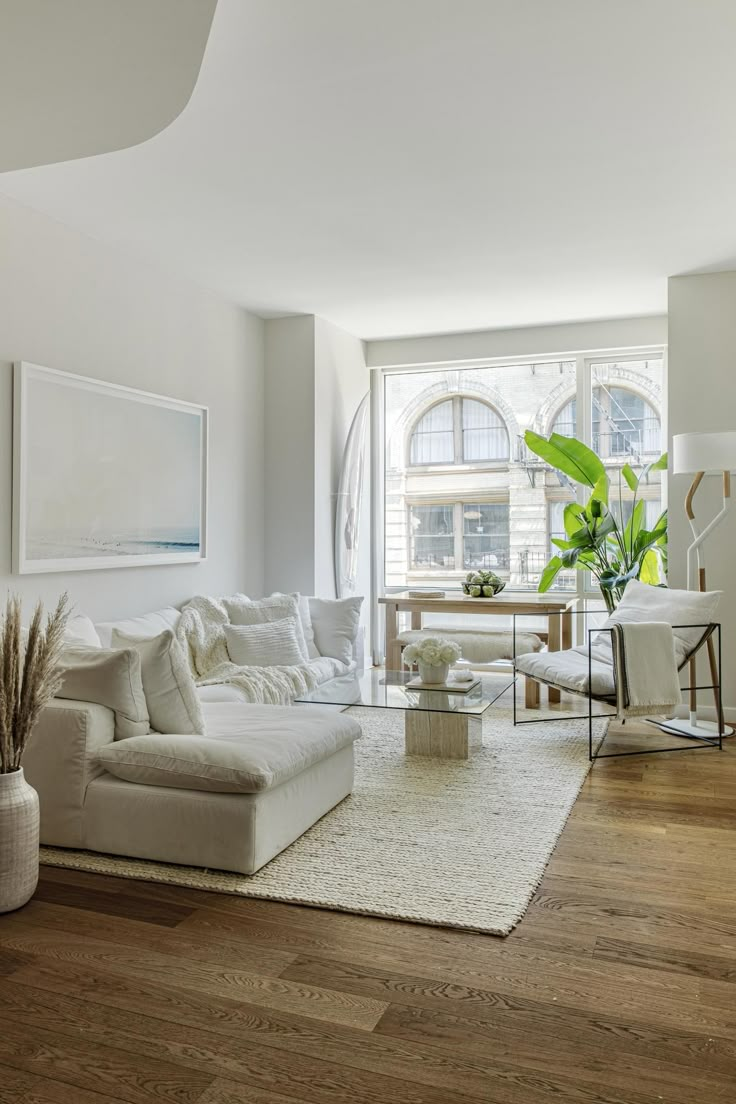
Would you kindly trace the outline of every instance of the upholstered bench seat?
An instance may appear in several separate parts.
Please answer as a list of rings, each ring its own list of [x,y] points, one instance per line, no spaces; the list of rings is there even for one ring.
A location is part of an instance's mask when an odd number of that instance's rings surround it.
[[[406,630],[399,633],[397,638],[402,648],[431,636],[439,636],[455,642],[461,649],[462,658],[472,662],[488,664],[501,660],[513,660],[513,633],[508,630],[478,629],[460,629],[437,626],[433,628]],[[516,632],[516,656],[539,652],[543,645],[539,636],[528,632]]]

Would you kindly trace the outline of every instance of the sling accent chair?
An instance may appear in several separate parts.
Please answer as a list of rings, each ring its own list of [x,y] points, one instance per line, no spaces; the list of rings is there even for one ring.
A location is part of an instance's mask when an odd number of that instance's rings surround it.
[[[722,738],[725,733],[721,688],[721,626],[713,620],[722,591],[700,592],[652,586],[631,580],[616,610],[600,628],[586,629],[587,643],[564,651],[531,653],[518,656],[514,662],[515,675],[524,675],[527,681],[526,704],[539,705],[539,683],[588,698],[588,712],[574,717],[558,713],[551,717],[519,719],[514,694],[514,725],[577,719],[588,719],[589,759],[670,751],[697,750],[707,747],[722,748]],[[648,711],[635,707],[631,700],[627,670],[632,658],[626,656],[623,625],[671,626],[675,669],[680,672],[689,665],[691,704],[693,709],[696,690],[713,689],[717,724],[704,729],[697,742],[635,751],[602,753],[594,747],[593,724],[593,701],[613,707],[605,716],[617,716],[623,723],[628,716],[662,713],[654,706]],[[696,686],[695,656],[707,643],[710,663],[711,683],[706,686]],[[658,657],[653,657],[652,668],[658,667]],[[580,616],[588,616],[590,611],[580,611]],[[661,721],[662,728],[666,731],[666,721]]]

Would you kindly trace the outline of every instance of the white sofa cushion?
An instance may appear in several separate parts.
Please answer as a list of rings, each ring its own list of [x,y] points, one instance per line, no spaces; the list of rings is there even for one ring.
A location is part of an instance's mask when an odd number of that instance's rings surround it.
[[[174,607],[164,607],[164,608],[136,617],[121,620],[96,623],[95,627],[99,636],[102,648],[111,648],[112,632],[116,629],[128,636],[139,639],[153,637],[168,629],[176,630],[181,613]]]
[[[321,656],[329,656],[347,664],[351,662],[354,644],[358,633],[363,597],[353,597],[342,599],[325,599],[310,596],[309,603],[316,646]]]
[[[71,645],[100,648],[102,644],[100,637],[91,619],[84,615],[77,615],[69,619],[63,637],[65,643]]]
[[[238,666],[256,666],[260,667],[301,665],[305,662],[297,631],[298,617],[286,617],[277,621],[247,625],[224,625],[224,631],[228,653],[232,662]]]
[[[115,628],[112,634],[113,648],[133,648],[140,654],[142,682],[152,729],[160,733],[205,734],[204,719],[195,684],[185,655],[172,630],[168,629],[154,637],[138,638],[128,636]]]
[[[301,620],[305,639],[307,646],[309,659],[314,660],[318,659],[320,655],[316,645],[309,597],[305,595],[297,594],[296,597],[298,601]]]
[[[63,699],[96,703],[115,711],[115,740],[121,740],[146,734],[150,731],[149,716],[142,682],[141,657],[135,649],[107,650],[109,649],[70,646],[64,649],[59,666],[62,682],[56,696]]]
[[[307,662],[309,658],[308,648],[304,636],[297,597],[287,594],[279,594],[252,602],[241,595],[221,599],[232,625],[249,626],[281,621],[286,618],[294,619],[301,662]]]
[[[310,606],[310,600],[308,596],[295,592],[290,595],[298,602],[298,610],[309,659],[317,659],[320,654],[316,646],[315,641]],[[284,595],[280,592],[274,592],[273,597],[283,597]]]
[[[361,734],[357,722],[345,714],[317,708],[301,711],[288,707],[239,705],[223,703],[207,706],[208,737],[151,734],[132,741],[114,742],[96,751],[95,761],[120,779],[143,784],[204,791],[254,793],[277,786],[352,743]]]

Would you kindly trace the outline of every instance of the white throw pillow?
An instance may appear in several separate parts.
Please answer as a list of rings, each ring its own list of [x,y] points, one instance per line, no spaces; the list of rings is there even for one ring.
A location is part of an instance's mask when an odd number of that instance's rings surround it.
[[[310,597],[309,602],[316,646],[320,655],[334,658],[348,664],[352,661],[353,647],[357,636],[363,597],[354,597],[342,599],[325,599]]]
[[[278,621],[261,623],[250,625],[225,625],[224,630],[228,652],[232,662],[238,666],[255,666],[260,667],[300,665],[304,663],[303,655],[298,636],[298,618],[290,617]]]
[[[63,637],[65,644],[77,646],[100,648],[102,644],[100,637],[91,619],[84,615],[77,615],[69,619]]]
[[[152,729],[165,734],[205,735],[205,723],[195,684],[184,652],[171,630],[167,630],[154,637],[148,638],[130,637],[117,630],[113,630],[112,643],[114,648],[133,648],[140,654],[142,682]]]
[[[308,657],[310,660],[320,658],[320,654],[316,646],[308,596],[295,592],[289,596],[297,600],[299,616],[307,649]],[[284,595],[280,592],[275,592],[271,597],[288,597],[289,595]]]
[[[180,611],[174,607],[166,607],[140,616],[117,621],[111,621],[96,623],[95,628],[99,636],[103,648],[110,648],[113,629],[133,638],[140,639],[153,637],[168,629],[176,630],[180,616]]]
[[[237,595],[230,598],[223,598],[222,601],[232,625],[241,626],[249,626],[280,621],[286,618],[294,619],[300,658],[297,662],[308,662],[309,654],[302,627],[297,598],[292,595],[281,594],[255,601],[250,601],[242,595]]]
[[[96,647],[68,646],[64,649],[58,667],[63,680],[56,696],[60,698],[96,703],[113,710],[115,714],[115,740],[121,740],[150,733],[149,717],[142,682],[140,654],[134,649],[109,650]]]
[[[673,626],[676,662],[679,667],[702,638],[705,628],[679,628],[674,626],[701,626],[713,622],[723,591],[701,592],[658,587],[632,580],[627,585],[623,596],[618,606],[605,623],[603,628],[616,624],[636,622],[665,622]],[[596,639],[597,644],[610,648],[610,633],[604,633]]]

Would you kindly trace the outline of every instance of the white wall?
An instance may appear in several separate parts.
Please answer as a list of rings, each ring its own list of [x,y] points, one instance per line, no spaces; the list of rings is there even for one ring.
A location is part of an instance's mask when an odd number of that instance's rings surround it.
[[[603,349],[633,348],[667,343],[667,318],[663,316],[644,317],[463,333],[370,341],[366,342],[366,359],[370,368],[381,367],[439,364],[507,357],[558,354]]]
[[[334,524],[337,503],[336,495],[342,470],[344,449],[352,422],[359,405],[369,389],[370,381],[362,341],[321,319],[315,319],[315,593],[327,596],[335,595]],[[360,534],[359,563],[359,592],[368,595],[370,585],[370,484],[365,479]],[[370,465],[366,457],[366,478],[369,474]]]
[[[314,424],[314,347],[315,321],[313,316],[297,316],[269,321],[265,324],[266,383],[265,545],[265,591],[298,591],[308,594],[314,593],[314,465],[315,447]]]
[[[9,588],[31,601],[40,596],[50,603],[66,588],[77,606],[99,620],[178,603],[198,592],[222,593],[239,589],[259,595],[263,589],[264,322],[192,286],[93,241],[41,215],[0,198],[0,599]],[[12,361],[21,359],[210,406],[209,560],[203,564],[121,569],[11,577],[11,539]]]
[[[685,432],[736,430],[736,271],[713,274],[675,277],[669,280],[669,435]],[[736,513],[735,509],[704,546],[708,588],[725,590],[719,614],[723,627],[724,703],[732,708],[736,707],[736,589],[734,585],[733,558],[736,541]],[[683,503],[691,476],[670,476],[670,584],[684,587],[686,580],[686,550],[691,538],[683,507]],[[694,501],[696,516],[701,525],[719,509],[721,501],[721,481],[719,476],[708,476],[703,482]],[[704,682],[707,666],[704,661],[700,679]]]
[[[370,386],[362,342],[323,320],[309,316],[269,320],[266,324],[266,590],[294,590],[334,597],[334,514],[344,448],[352,420],[361,400]],[[368,595],[370,579],[370,535],[369,492],[367,488],[361,538],[361,591]]]

